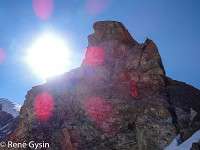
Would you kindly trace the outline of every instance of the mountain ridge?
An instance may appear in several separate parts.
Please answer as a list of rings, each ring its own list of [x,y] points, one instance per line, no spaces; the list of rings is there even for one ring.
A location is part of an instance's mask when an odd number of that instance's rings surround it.
[[[17,117],[19,114],[19,113],[21,106],[13,102],[8,99],[4,98],[0,98],[0,104],[2,107],[2,111],[4,111],[11,114],[13,117]]]
[[[5,98],[0,98],[0,140],[2,141],[4,141],[2,140],[7,141],[10,136],[13,132],[16,127],[17,127],[19,118],[18,119],[19,113],[21,106]]]

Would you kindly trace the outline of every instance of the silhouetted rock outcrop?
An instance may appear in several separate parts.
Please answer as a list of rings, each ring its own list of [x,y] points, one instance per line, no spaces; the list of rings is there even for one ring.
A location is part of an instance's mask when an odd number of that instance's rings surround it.
[[[200,91],[184,83],[172,80],[166,77],[164,68],[157,47],[153,41],[148,39],[142,44],[138,44],[131,36],[122,23],[110,21],[102,21],[94,24],[94,33],[88,37],[89,46],[86,53],[85,59],[80,67],[53,79],[49,79],[46,84],[34,87],[29,91],[19,116],[20,122],[18,127],[9,140],[17,142],[31,141],[40,142],[44,141],[50,143],[50,150],[72,150],[107,149],[126,150],[130,149],[135,150],[163,150],[176,136],[180,131],[182,139],[186,139],[199,128],[199,117]],[[133,79],[137,84],[138,99],[134,99],[131,93],[129,85]]]

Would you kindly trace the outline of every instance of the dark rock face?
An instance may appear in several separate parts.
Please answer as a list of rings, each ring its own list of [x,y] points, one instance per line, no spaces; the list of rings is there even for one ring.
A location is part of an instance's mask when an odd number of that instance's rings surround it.
[[[14,118],[13,117],[12,115],[6,112],[2,111],[0,111],[0,141],[7,141],[10,136],[16,128],[17,127],[19,118],[18,117]]]
[[[200,150],[200,142],[198,143],[193,143],[191,149],[189,150]]]
[[[7,124],[9,121],[9,120],[13,119],[13,116],[10,114],[6,112],[2,111],[0,111],[0,128]]]
[[[11,141],[19,142],[28,141],[42,142],[43,141],[51,143],[49,149],[56,150],[87,150],[91,149],[118,150],[126,149],[139,150],[162,150],[177,136],[178,132],[187,131],[188,127],[184,126],[184,122],[188,120],[188,113],[190,126],[194,126],[195,130],[198,126],[199,107],[195,104],[200,102],[197,98],[200,91],[187,85],[181,86],[182,83],[168,79],[165,75],[165,71],[157,47],[154,42],[148,39],[142,44],[138,44],[131,36],[122,23],[110,21],[104,22],[98,22],[94,24],[94,31],[96,32],[88,37],[89,42],[89,47],[93,47],[92,54],[87,54],[85,59],[89,59],[89,64],[84,60],[80,67],[53,79],[49,79],[47,83],[33,88],[29,91],[19,116],[20,122],[18,127],[10,138]],[[137,100],[132,97],[129,85],[132,80],[137,81],[137,90],[139,95]],[[43,97],[41,101],[45,101],[47,106],[44,106],[39,112],[35,113],[38,109],[35,102],[41,94],[48,95],[46,99]],[[100,59],[95,52],[95,47],[98,47],[98,52],[101,48],[105,55],[105,59]],[[186,89],[192,90],[189,96],[183,94]],[[54,104],[48,104],[48,99],[53,99]],[[191,108],[198,113],[193,112],[190,117]],[[185,100],[188,100],[191,105],[185,104]],[[183,112],[187,114],[180,114]],[[179,100],[180,96],[182,100]],[[188,134],[182,134],[183,136]]]
[[[168,79],[169,83],[168,81],[167,89],[169,93],[169,96],[171,104],[172,107],[175,108],[176,114],[176,124],[177,128],[179,131],[180,132],[182,141],[183,141],[187,140],[190,136],[200,129],[200,91],[195,88],[182,82],[175,81],[169,78]]]

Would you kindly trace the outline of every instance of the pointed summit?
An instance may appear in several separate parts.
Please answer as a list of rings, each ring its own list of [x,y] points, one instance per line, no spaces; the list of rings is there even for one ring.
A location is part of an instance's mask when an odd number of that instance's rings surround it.
[[[126,43],[130,43],[134,45],[136,45],[138,44],[132,37],[128,31],[121,22],[113,21],[100,21],[95,23],[94,22],[93,28],[95,33],[91,35],[88,36],[88,46],[92,46],[99,45],[101,43],[108,42],[112,40],[117,40],[122,41]]]

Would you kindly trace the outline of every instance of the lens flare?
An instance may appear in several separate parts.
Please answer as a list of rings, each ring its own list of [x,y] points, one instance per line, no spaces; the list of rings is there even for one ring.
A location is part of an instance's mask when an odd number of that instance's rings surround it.
[[[114,118],[115,113],[112,107],[106,102],[100,98],[98,97],[90,97],[86,102],[85,106],[85,110],[91,120],[100,128],[105,132],[108,133],[113,129],[111,129],[112,121],[113,116]]]
[[[46,19],[50,17],[53,11],[54,7],[53,0],[33,0],[33,9],[36,15],[37,16],[42,19]]]
[[[94,15],[96,15],[101,13],[107,9],[112,3],[114,0],[87,0],[86,4],[86,8],[89,14]]]
[[[88,47],[85,55],[85,59],[83,61],[84,63],[90,66],[98,66],[102,64],[105,60],[105,56],[106,57],[104,52],[101,48],[97,46],[92,46],[94,47]]]
[[[4,60],[5,58],[5,54],[2,48],[0,48],[0,65]]]
[[[28,63],[33,69],[40,77],[41,79],[45,79],[50,77],[64,73],[68,68],[70,63],[69,60],[70,56],[70,52],[67,43],[61,38],[60,37],[53,34],[48,34],[44,35],[41,35],[33,44],[27,51],[27,55],[25,58]]]
[[[37,117],[39,119],[44,120],[48,120],[51,116],[54,110],[54,101],[51,95],[50,94],[45,92],[46,93],[42,93],[38,95],[35,99],[34,106],[34,113]]]

